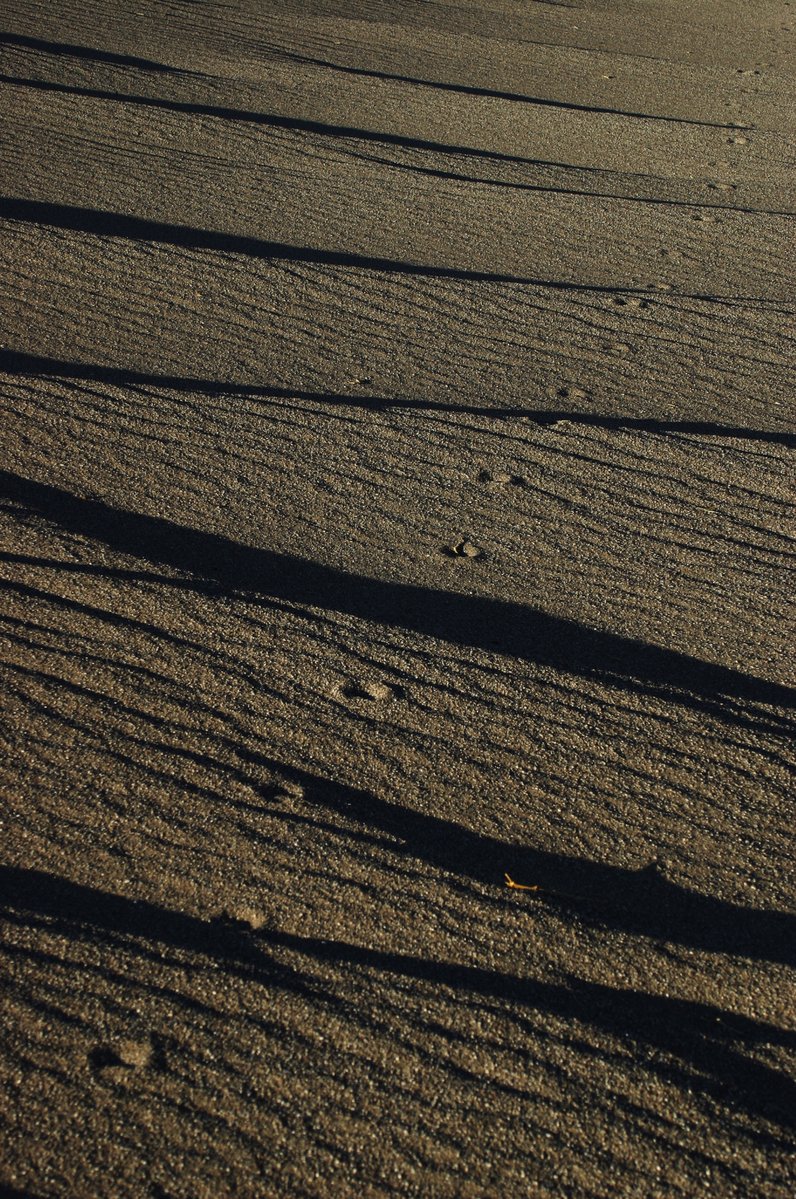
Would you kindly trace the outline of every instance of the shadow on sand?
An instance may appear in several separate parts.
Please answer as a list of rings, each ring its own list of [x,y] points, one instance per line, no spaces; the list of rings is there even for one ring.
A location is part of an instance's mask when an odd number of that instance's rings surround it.
[[[212,396],[240,396],[252,399],[302,400],[330,407],[348,407],[376,413],[404,410],[489,418],[496,421],[524,419],[543,427],[567,420],[578,426],[662,434],[677,433],[770,443],[796,449],[796,433],[773,430],[752,429],[710,421],[670,420],[603,414],[566,409],[539,409],[516,405],[478,405],[411,398],[321,392],[210,379],[193,376],[155,374],[127,368],[72,362],[0,348],[0,372],[27,377],[44,377],[102,383],[117,387],[143,387]]]
[[[784,1074],[750,1056],[744,1049],[767,1044],[796,1049],[796,1034],[706,1004],[572,979],[566,984],[555,984],[471,966],[430,960],[401,953],[378,951],[348,943],[275,932],[246,932],[221,922],[208,922],[143,901],[132,900],[39,871],[0,866],[0,908],[8,923],[55,933],[74,941],[108,945],[164,961],[159,945],[208,957],[233,976],[334,1004],[334,995],[296,968],[277,962],[267,950],[287,950],[317,962],[350,965],[384,983],[390,975],[450,990],[470,1004],[485,1000],[504,1005],[520,1017],[546,1013],[654,1048],[669,1060],[645,1060],[645,1068],[665,1081],[707,1095],[725,1105],[791,1128],[796,1110],[796,1084]],[[521,1027],[530,1036],[537,1030],[529,1023]]]
[[[654,288],[534,277],[377,257],[356,252],[295,245],[239,234],[204,229],[102,210],[0,195],[0,218],[43,225],[91,235],[145,242],[156,242],[192,250],[207,250],[241,255],[255,259],[293,261],[417,277],[448,279],[461,282],[507,284],[542,287],[569,293],[621,296],[630,295],[661,296]],[[763,305],[771,312],[787,311],[765,297],[683,292],[670,293],[681,299],[700,300],[728,305],[745,304]]]
[[[0,496],[41,514],[64,529],[101,542],[121,552],[191,573],[211,585],[211,590],[261,594],[265,597],[314,606],[550,667],[641,694],[658,696],[745,726],[783,734],[793,725],[789,715],[750,709],[756,703],[790,711],[796,702],[794,689],[681,653],[592,628],[513,602],[386,581],[348,573],[306,559],[240,544],[220,535],[182,526],[167,520],[110,507],[100,501],[79,498],[66,490],[0,471]]]

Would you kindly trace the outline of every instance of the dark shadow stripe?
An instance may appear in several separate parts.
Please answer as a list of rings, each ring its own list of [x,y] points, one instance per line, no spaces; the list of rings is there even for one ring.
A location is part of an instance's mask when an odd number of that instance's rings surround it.
[[[793,726],[789,718],[737,708],[737,704],[764,704],[789,710],[796,706],[795,689],[725,667],[701,661],[690,655],[588,627],[518,603],[354,575],[295,556],[239,544],[223,536],[182,526],[164,519],[112,508],[100,501],[84,499],[59,488],[0,471],[0,491],[9,500],[38,512],[62,528],[101,542],[121,552],[188,572],[228,591],[249,593],[332,610],[447,641],[521,659],[624,689],[651,694],[713,714],[719,718],[781,732]]]
[[[0,82],[23,87],[145,106],[190,115],[205,115],[225,120],[259,124],[269,127],[312,133],[331,137],[346,138],[458,156],[483,158],[488,160],[526,166],[550,167],[594,173],[605,173],[594,167],[582,167],[565,163],[522,157],[496,151],[447,144],[432,140],[346,126],[336,125],[310,120],[229,107],[148,97],[54,82],[0,75]]]
[[[118,947],[129,946],[129,938],[158,942],[177,950],[200,954],[220,961],[230,974],[267,984],[287,986],[296,991],[310,993],[300,973],[277,963],[249,937],[233,926],[220,922],[209,922],[141,900],[132,900],[37,871],[0,866],[0,911],[6,909],[6,920],[15,908],[33,912],[48,919],[50,928],[74,939],[91,940],[93,930]]]
[[[796,1084],[787,1072],[742,1053],[742,1046],[771,1044],[796,1049],[796,1034],[776,1026],[726,1012],[709,1004],[590,982],[570,976],[567,986],[472,966],[432,960],[402,953],[373,949],[337,940],[305,937],[295,934],[269,931],[257,934],[257,940],[269,946],[281,946],[314,960],[366,970],[381,979],[387,974],[507,1004],[516,1005],[602,1030],[626,1044],[627,1040],[648,1044],[678,1059],[685,1068],[675,1082],[713,1096],[724,1104],[773,1119],[782,1129],[796,1128]],[[660,1063],[648,1060],[644,1068],[673,1081],[668,1070]]]
[[[100,50],[80,45],[50,41],[34,37],[6,32],[0,32],[0,45],[6,44],[41,51],[52,55],[72,57],[80,60],[134,68],[154,73],[200,76],[203,74],[166,65],[141,57]]]
[[[697,119],[645,113],[530,96],[513,92],[423,79],[369,69],[343,65],[293,52],[272,45],[267,48],[274,56],[343,73],[470,95],[489,97],[539,106],[599,114],[622,116],[627,118],[723,129],[739,128],[738,124],[714,122]],[[119,54],[67,43],[59,43],[11,33],[0,33],[0,44],[18,45],[51,54],[138,68],[147,71],[210,78],[206,74],[166,65],[135,56]],[[557,43],[535,42],[531,44],[559,48]],[[652,61],[670,61],[652,58]],[[653,57],[632,55],[641,58]]]
[[[624,192],[607,192],[550,184],[531,183],[508,180],[491,179],[479,176],[466,175],[452,171],[400,162],[363,153],[356,156],[366,162],[374,162],[394,170],[400,170],[443,180],[460,182],[479,186],[526,192],[589,198],[655,206],[707,210],[747,215],[759,215],[777,217],[796,217],[796,209],[781,210],[758,208],[739,205],[653,196],[641,196]],[[541,167],[554,167],[575,172],[586,170],[595,173],[602,173],[596,168],[584,168],[558,163],[540,163]],[[603,174],[621,174],[621,172],[608,171]]]
[[[661,298],[661,294],[653,288],[556,280],[422,264],[349,252],[298,246],[242,235],[205,230],[106,211],[5,196],[0,196],[0,219],[39,224],[92,235],[166,244],[188,249],[197,249],[236,254],[258,259],[276,259],[344,267],[377,272],[463,281],[542,287],[565,292],[616,295],[631,294]],[[763,305],[773,312],[782,311],[765,298],[745,296],[723,296],[711,293],[670,292],[666,297],[730,304],[748,304]]]
[[[796,965],[796,917],[792,913],[749,908],[688,889],[669,880],[655,864],[637,870],[506,841],[473,830],[457,822],[416,810],[367,792],[348,788],[296,769],[290,773],[302,787],[308,801],[348,822],[356,820],[405,847],[395,851],[427,863],[431,867],[488,885],[502,885],[505,874],[540,888],[538,893],[523,896],[521,902],[548,904],[574,914],[589,925],[615,929],[700,950]],[[276,763],[267,763],[275,773],[285,769]]]
[[[281,47],[271,45],[266,47],[274,56],[308,65],[317,66],[337,72],[386,81],[392,81],[415,86],[513,102],[568,111],[617,116],[632,119],[720,129],[739,128],[736,124],[639,112],[538,97],[532,97],[521,93],[476,86],[429,80],[371,69],[344,65],[286,50]]]
[[[541,904],[577,917],[590,927],[610,929],[707,952],[796,965],[796,917],[792,913],[746,907],[691,890],[668,879],[655,864],[636,870],[488,836],[448,818],[417,810],[274,759],[240,742],[235,743],[235,767],[226,762],[226,773],[244,782],[252,782],[252,795],[261,795],[260,806],[271,806],[270,789],[260,783],[264,771],[275,779],[299,784],[308,806],[326,811],[323,827],[342,836],[365,837],[404,859],[502,891],[505,874],[539,887],[538,893],[521,896],[515,891],[507,902]],[[58,595],[11,582],[0,587],[68,607],[120,629],[127,627],[176,644],[183,641],[153,626],[64,599]],[[313,816],[271,807],[272,814],[287,823],[312,823]],[[28,560],[42,568],[81,570],[80,564]],[[107,570],[108,575],[137,581],[134,572]],[[205,796],[228,807],[229,796],[208,792]],[[85,689],[48,676],[48,683],[75,688],[79,695]],[[195,755],[195,759],[218,768],[218,760]],[[367,827],[367,833],[351,832],[350,822]],[[148,581],[169,584],[170,580],[148,577]],[[188,752],[178,743],[174,753]],[[345,822],[337,828],[332,818]]]
[[[664,435],[674,433],[765,442],[796,448],[796,433],[746,428],[707,421],[682,421],[597,414],[559,409],[535,409],[522,406],[503,406],[475,405],[401,397],[368,396],[308,391],[289,388],[211,380],[197,377],[160,375],[123,368],[68,362],[20,352],[0,349],[0,371],[23,377],[47,377],[103,383],[114,387],[144,387],[216,396],[239,396],[257,399],[299,400],[335,407],[349,407],[377,413],[401,410],[484,417],[496,420],[527,419],[543,427],[566,421],[586,427],[645,432]]]
[[[227,974],[313,999],[321,998],[321,987],[301,970],[274,958],[272,950],[288,951],[311,960],[365,971],[384,987],[389,975],[455,991],[467,1001],[477,998],[597,1029],[619,1039],[653,1046],[682,1064],[673,1073],[670,1064],[650,1058],[643,1063],[648,1073],[719,1100],[723,1104],[772,1119],[782,1128],[793,1128],[796,1108],[796,1085],[786,1073],[742,1051],[751,1047],[773,1045],[789,1049],[796,1047],[796,1035],[773,1024],[722,1010],[712,1004],[587,981],[573,976],[556,983],[484,968],[279,931],[250,932],[220,921],[205,921],[149,901],[132,899],[37,870],[0,865],[0,910],[9,924],[55,933],[72,942],[109,946],[150,961],[152,943],[215,960]],[[578,1050],[578,1029],[573,1028],[571,1049]],[[322,999],[334,1005],[336,996],[327,990]],[[533,1036],[534,1029],[526,1025],[524,1034]]]
[[[17,77],[0,74],[0,83],[57,93],[129,104],[188,115],[202,115],[234,122],[242,122],[333,138],[354,140],[431,152],[449,156],[472,157],[511,164],[597,174],[613,174],[597,168],[528,158],[354,127],[333,125],[315,121],[220,106],[155,98]],[[362,160],[431,177],[483,186],[536,193],[556,194],[661,206],[712,210],[744,214],[786,217],[796,215],[793,210],[779,210],[651,196],[640,196],[618,192],[601,192],[579,188],[491,179],[364,156]]]

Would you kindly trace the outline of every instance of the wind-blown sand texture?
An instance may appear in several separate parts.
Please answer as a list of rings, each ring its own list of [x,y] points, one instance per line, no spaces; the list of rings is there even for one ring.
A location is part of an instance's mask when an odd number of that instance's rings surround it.
[[[793,636],[796,2],[726,0],[3,0],[0,45],[2,506],[3,827],[0,902],[4,987],[0,1178],[4,1196],[174,1199],[289,1197],[790,1196],[794,1186]]]

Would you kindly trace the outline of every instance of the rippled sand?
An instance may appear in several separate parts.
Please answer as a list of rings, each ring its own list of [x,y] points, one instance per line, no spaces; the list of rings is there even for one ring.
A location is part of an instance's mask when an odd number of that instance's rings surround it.
[[[783,0],[472,0],[471,4],[403,0],[5,1],[0,25],[0,393],[2,408],[0,661],[5,683],[0,949],[8,1016],[0,1050],[0,1191],[34,1199],[292,1199],[296,1197],[786,1197],[794,1188],[793,536],[796,7]]]

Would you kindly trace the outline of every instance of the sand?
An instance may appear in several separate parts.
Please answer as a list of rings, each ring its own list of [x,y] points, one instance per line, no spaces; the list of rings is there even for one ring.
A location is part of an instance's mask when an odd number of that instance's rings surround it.
[[[794,1058],[793,644],[796,8],[786,0],[442,0],[4,1],[0,42],[0,328],[3,741],[0,941],[5,1009],[0,1064],[0,1191],[39,1199],[638,1196],[785,1197],[793,1192]]]

